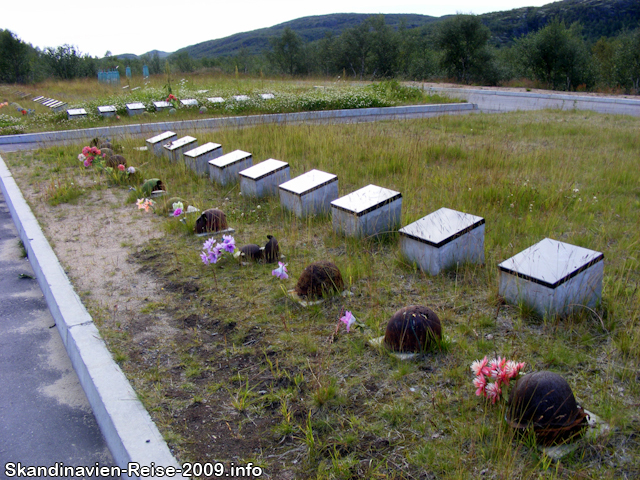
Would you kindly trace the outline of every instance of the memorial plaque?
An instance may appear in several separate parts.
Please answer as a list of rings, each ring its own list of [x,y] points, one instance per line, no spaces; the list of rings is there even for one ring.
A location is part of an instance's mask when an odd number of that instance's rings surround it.
[[[577,309],[585,307],[593,308],[601,301],[604,258],[603,253],[546,238],[498,265],[500,276],[499,294],[509,302],[515,304],[522,302],[534,308],[539,315],[558,315],[563,316]]]
[[[211,103],[224,103],[224,101],[225,101],[223,97],[210,97],[206,99]]]
[[[144,104],[140,102],[133,102],[135,103],[126,104],[126,108],[129,115],[130,116],[132,116],[144,113],[146,110],[146,108]]]
[[[188,151],[184,151],[184,156],[187,166],[200,175],[209,175],[209,161],[222,156],[223,150],[221,145],[213,142],[208,142],[208,143]]]
[[[108,106],[98,106],[97,109],[99,114],[103,117],[112,117],[116,115],[116,110],[115,106],[111,105],[106,105]]]
[[[244,195],[252,197],[260,197],[270,195],[274,196],[278,194],[278,186],[291,178],[289,164],[279,160],[269,159],[239,172],[241,192]]]
[[[81,108],[77,109],[71,109],[67,110],[68,120],[74,119],[78,119],[85,118],[87,117],[87,113],[85,109],[84,108]]]
[[[279,185],[280,202],[283,207],[293,212],[299,217],[304,217],[308,215],[321,214],[325,214],[330,212],[331,202],[338,198],[338,176],[315,169]]]
[[[195,99],[181,99],[180,101],[183,106],[188,107],[196,107],[199,105],[197,100]]]
[[[209,161],[209,173],[211,181],[215,182],[223,186],[239,181],[239,172],[253,166],[252,154],[241,150],[236,150]]]
[[[485,219],[446,208],[442,208],[404,227],[399,230],[401,250],[407,259],[417,264],[420,269],[432,275],[437,275],[440,271],[453,268],[462,263],[484,263],[484,241]]]
[[[238,95],[231,97],[236,101],[245,101],[249,100],[249,97],[246,95]]]
[[[374,185],[369,185],[331,202],[332,220],[334,231],[350,236],[369,236],[393,231],[399,226],[401,214],[402,197],[401,193]]]
[[[272,94],[270,93],[266,93],[264,94],[260,94],[260,97],[264,100],[274,99],[276,97]]]
[[[176,133],[171,131],[167,131],[146,140],[146,143],[150,150],[157,156],[163,155],[166,151],[163,147],[163,145],[170,143],[174,141],[178,138]]]
[[[160,111],[167,110],[173,107],[173,106],[170,102],[166,101],[153,101],[153,105],[154,105],[156,111]]]
[[[169,159],[173,162],[183,161],[183,152],[191,150],[199,146],[196,138],[189,136],[185,136],[163,146],[163,148],[167,151]]]

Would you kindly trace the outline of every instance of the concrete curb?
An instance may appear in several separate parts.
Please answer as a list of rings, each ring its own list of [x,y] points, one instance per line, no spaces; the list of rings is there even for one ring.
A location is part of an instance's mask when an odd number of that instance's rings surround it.
[[[214,130],[226,127],[242,127],[270,123],[331,122],[363,122],[390,119],[407,119],[434,116],[446,113],[465,113],[476,110],[478,106],[468,103],[413,105],[407,106],[320,111],[229,117],[208,118],[204,119],[127,125],[62,131],[0,136],[0,145],[23,144],[79,143],[80,141],[98,137],[113,137],[125,135],[137,137],[150,136],[169,130],[179,132],[199,130]]]
[[[502,96],[512,97],[557,100],[603,103],[640,106],[640,100],[631,99],[590,96],[578,95],[556,94],[545,94],[526,92],[509,92],[492,90],[476,89],[470,89],[438,87],[429,87],[428,90],[438,92],[442,92],[464,94],[476,94]]]
[[[130,462],[135,462],[142,466],[149,466],[153,463],[157,466],[180,468],[160,433],[118,365],[114,362],[91,317],[77,295],[4,161],[0,155],[0,186],[11,214],[51,313],[55,321],[63,342],[115,462],[120,467],[126,470]],[[122,478],[140,478],[135,476]]]

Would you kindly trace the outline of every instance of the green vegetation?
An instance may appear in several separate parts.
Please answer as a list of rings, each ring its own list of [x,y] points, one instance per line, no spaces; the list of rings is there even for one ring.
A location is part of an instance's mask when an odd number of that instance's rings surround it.
[[[632,478],[640,471],[638,363],[640,359],[640,200],[637,162],[639,119],[582,112],[546,111],[348,125],[273,125],[203,134],[198,140],[220,142],[228,152],[238,148],[252,152],[255,162],[272,157],[290,162],[292,177],[314,168],[339,174],[341,196],[371,182],[403,192],[402,224],[407,224],[443,206],[486,217],[485,266],[469,265],[431,278],[402,261],[396,239],[346,239],[334,233],[326,217],[301,220],[282,210],[277,199],[243,199],[236,187],[221,188],[178,165],[134,149],[140,142],[120,138],[130,165],[140,166],[144,178],[161,177],[171,193],[201,208],[217,206],[225,211],[239,245],[261,241],[269,232],[278,238],[292,278],[282,281],[271,276],[272,265],[240,265],[229,257],[212,266],[203,266],[198,256],[203,240],[177,227],[178,219],[163,219],[167,236],[147,243],[131,256],[165,288],[162,303],[116,317],[111,305],[87,304],[116,357],[180,461],[256,462],[273,478],[349,479],[358,478],[547,478]],[[581,405],[603,417],[612,428],[609,434],[581,442],[575,452],[556,464],[536,448],[530,438],[516,438],[503,421],[504,409],[475,397],[469,365],[485,355],[500,355],[526,362],[526,372],[548,369],[561,373],[568,380]],[[516,306],[499,304],[497,264],[546,236],[603,252],[606,260],[602,306],[564,318],[538,318]],[[383,335],[387,320],[399,307],[419,303],[433,308],[440,318],[451,346],[406,364],[368,344],[367,339]],[[97,172],[79,167],[76,157],[80,148],[65,148],[7,155],[8,163],[23,190],[30,183],[41,189],[60,176],[81,185],[102,184]],[[318,259],[331,259],[339,266],[351,295],[333,297],[319,305],[303,308],[287,294],[306,265]],[[351,311],[364,327],[335,330],[344,309]],[[130,205],[130,215],[149,215]],[[123,202],[128,191],[112,189]],[[170,328],[160,326],[161,312]]]
[[[489,85],[507,84],[513,82],[554,89],[640,92],[640,7],[637,0],[565,0],[538,7],[529,7],[477,16],[469,15],[452,15],[439,18],[419,15],[392,15],[340,14],[302,18],[271,27],[186,47],[169,55],[155,50],[140,57],[130,54],[115,56],[108,53],[102,60],[85,55],[69,44],[39,52],[7,30],[0,32],[0,83],[34,83],[49,77],[60,79],[95,77],[100,70],[130,67],[134,76],[142,76],[143,65],[147,65],[151,75],[162,75],[167,60],[174,71],[185,73],[208,71],[239,75],[264,76],[320,76],[372,80],[394,78],[400,80],[446,80]]]

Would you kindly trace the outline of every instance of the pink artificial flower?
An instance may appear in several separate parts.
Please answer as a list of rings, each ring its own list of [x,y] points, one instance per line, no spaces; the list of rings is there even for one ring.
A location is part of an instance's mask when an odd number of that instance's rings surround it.
[[[491,399],[493,405],[500,396],[502,392],[502,391],[499,384],[497,382],[495,383],[490,383],[486,386],[485,391],[485,396],[490,399]]]
[[[82,151],[82,154],[86,156],[87,155],[90,153],[91,148],[89,146],[85,146]]]
[[[488,375],[490,372],[488,366],[487,368],[488,360],[486,356],[481,360],[477,360],[472,363],[470,369],[471,367],[472,372],[477,376],[482,375]]]
[[[272,275],[277,277],[282,280],[288,279],[288,277],[286,265],[282,262],[278,262],[279,264],[278,268],[277,268],[272,271]]]
[[[506,363],[506,358],[499,357],[496,359],[492,359],[489,363],[489,370],[490,368],[489,376],[493,379],[497,379],[502,373],[502,371]]]
[[[85,167],[90,167],[92,164],[93,157],[87,157],[83,162]]]
[[[476,388],[475,396],[480,396],[485,395],[486,379],[483,375],[479,375],[474,378],[473,383],[473,384]]]
[[[125,166],[123,164],[119,164],[118,167],[119,170],[123,172],[125,171]]]
[[[345,323],[347,332],[351,331],[350,330],[351,325],[353,325],[356,321],[355,317],[354,317],[350,311],[346,311],[344,316],[339,319],[344,323]]]

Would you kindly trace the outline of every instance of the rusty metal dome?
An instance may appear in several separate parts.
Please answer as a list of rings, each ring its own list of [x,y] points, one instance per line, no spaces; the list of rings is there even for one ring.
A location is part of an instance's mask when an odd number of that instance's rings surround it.
[[[387,325],[384,340],[387,347],[394,351],[401,352],[424,352],[435,346],[442,336],[441,322],[437,315],[430,309],[426,307],[418,305],[410,305],[399,310],[392,316]]]
[[[512,427],[524,430],[532,427],[535,433],[538,443],[545,445],[564,442],[580,434],[587,424],[587,415],[581,407],[577,405],[574,395],[567,381],[559,374],[548,371],[541,371],[528,374],[520,378],[510,392],[508,401],[507,420]]]

